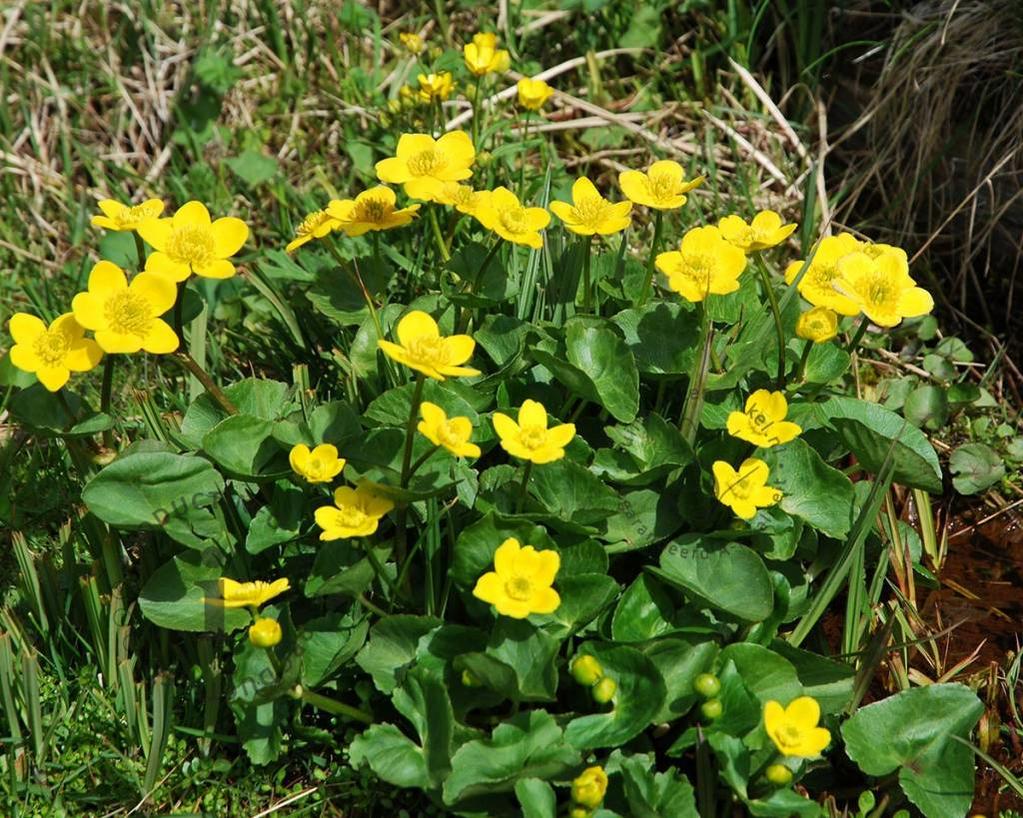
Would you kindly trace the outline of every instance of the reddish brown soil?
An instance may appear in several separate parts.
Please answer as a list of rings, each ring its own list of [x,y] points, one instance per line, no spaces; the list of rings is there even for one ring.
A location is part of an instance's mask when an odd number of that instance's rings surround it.
[[[975,678],[987,671],[987,681],[978,691],[988,704],[987,720],[993,717],[1007,728],[988,746],[988,753],[1017,776],[1023,776],[1023,740],[1014,721],[1008,697],[1016,697],[1017,711],[1023,712],[1023,699],[1020,689],[1009,690],[1004,682],[1004,670],[1023,642],[1023,518],[1010,512],[976,526],[964,520],[950,534],[948,556],[941,574],[942,588],[931,593],[922,603],[922,613],[937,631],[954,625],[952,632],[942,639],[946,668],[967,658],[980,646],[979,653],[964,675]],[[1023,799],[1004,791],[1005,785],[999,774],[982,762],[978,766],[977,787],[972,814],[998,815],[1000,809],[1023,809]]]

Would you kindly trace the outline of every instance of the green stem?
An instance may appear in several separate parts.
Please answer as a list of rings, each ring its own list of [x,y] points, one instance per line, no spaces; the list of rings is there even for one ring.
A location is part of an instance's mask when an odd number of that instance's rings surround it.
[[[801,354],[800,360],[797,368],[795,380],[796,383],[802,383],[805,377],[805,371],[807,362],[815,342],[807,340]]]
[[[410,478],[427,462],[440,448],[439,446],[435,446],[417,459],[410,468]]]
[[[142,238],[138,233],[133,231],[133,235],[138,261],[138,271],[144,271],[146,260],[146,255]]]
[[[352,274],[358,285],[365,301],[376,331],[379,340],[384,338],[382,327],[374,302],[361,276],[357,262],[352,262]],[[347,263],[332,239],[325,243],[329,251],[342,269],[346,269]],[[374,253],[378,246],[374,243]]]
[[[699,355],[695,360],[690,375],[680,423],[680,430],[685,440],[692,446],[695,440],[699,425],[699,421],[702,410],[704,385],[709,365],[711,348],[713,343],[713,330],[706,306],[705,301],[698,304],[701,315]]]
[[[400,479],[400,485],[402,489],[406,488],[412,473],[411,468],[412,453],[419,407],[425,382],[425,374],[417,373],[406,430],[406,434]],[[407,558],[407,532],[406,528],[407,510],[407,504],[402,504],[398,510],[396,522],[397,529],[396,534],[395,560],[399,568],[399,577],[404,573],[403,569]],[[398,588],[402,587],[399,579]]]
[[[527,461],[524,466],[522,478],[520,484],[518,497],[517,499],[515,512],[520,514],[526,498],[528,494],[528,485],[533,465],[533,461]]]
[[[185,289],[187,285],[185,282],[178,285],[178,293],[175,303],[173,315],[174,329],[178,337],[181,344],[184,345],[185,339],[183,332],[183,302]]]
[[[436,212],[436,207],[429,207],[429,220],[431,224],[431,228],[434,235],[438,250],[443,261],[446,262],[450,260],[450,255],[440,227]]]
[[[379,580],[390,590],[393,598],[397,593],[397,589],[394,583],[387,574],[385,568],[380,562],[373,550],[371,542],[365,541],[365,549],[367,558]]]
[[[773,288],[769,271],[759,256],[756,265],[766,294],[770,305],[774,321],[778,346],[778,363],[777,386],[780,390],[784,386],[785,364],[785,337],[781,313],[778,300]]]
[[[109,415],[111,406],[113,377],[114,359],[113,355],[107,354],[104,358],[104,368],[101,391],[101,402],[100,411],[105,414]],[[112,449],[114,445],[113,434],[112,430],[108,429],[103,432],[103,444],[105,448]]]
[[[435,12],[444,41],[448,46],[452,45],[451,33],[450,28],[449,21],[444,9],[444,0],[434,0],[434,6]]]
[[[473,111],[471,129],[472,144],[476,147],[478,138],[479,126],[479,122],[481,118],[481,102],[480,97],[483,75],[477,75],[475,81],[473,99]]]
[[[523,148],[522,157],[520,165],[519,182],[519,194],[521,199],[525,202],[524,176],[524,172],[527,161],[527,151],[526,147],[528,140],[529,127],[530,123],[531,111],[526,110],[523,131],[522,142]]]
[[[583,274],[583,285],[584,289],[583,298],[583,310],[588,313],[592,308],[591,266],[592,246],[592,237],[585,237],[585,248],[586,252],[584,257]]]
[[[365,608],[371,612],[383,617],[388,615],[386,611],[377,606],[366,598],[364,594],[358,594],[356,598],[359,603]]]
[[[239,415],[239,410],[226,395],[214,382],[207,372],[187,352],[179,351],[173,355],[203,386],[206,390],[229,415]]]
[[[365,711],[311,691],[303,689],[301,695],[302,701],[326,712],[347,717],[365,724],[374,724],[374,717]]]
[[[663,211],[657,210],[655,217],[654,231],[652,245],[647,264],[647,270],[643,288],[637,306],[641,306],[645,304],[651,293],[655,269],[655,262],[662,231]]]
[[[407,487],[411,472],[411,463],[413,446],[419,407],[425,383],[425,375],[418,372],[416,380],[407,423],[400,484],[403,489]]]
[[[867,330],[869,322],[869,320],[866,315],[864,315],[852,339],[846,349],[846,350],[850,355],[855,351]]]

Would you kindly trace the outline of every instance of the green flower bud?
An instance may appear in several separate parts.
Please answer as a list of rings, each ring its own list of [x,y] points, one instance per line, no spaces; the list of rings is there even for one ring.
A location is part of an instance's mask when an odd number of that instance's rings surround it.
[[[603,669],[599,662],[595,657],[588,655],[579,655],[574,658],[570,666],[570,672],[574,679],[580,684],[587,686],[591,686],[597,683],[603,676]]]
[[[607,704],[612,700],[617,690],[617,683],[612,679],[608,677],[603,677],[593,686],[591,691],[593,699],[600,704]]]
[[[706,699],[711,699],[717,697],[721,690],[721,683],[717,676],[711,673],[701,673],[694,679],[694,689],[700,696]]]
[[[573,806],[569,812],[569,818],[590,818],[593,812],[581,806]]]
[[[461,682],[466,687],[473,688],[477,688],[482,686],[480,681],[469,669],[463,669],[461,676]]]
[[[772,764],[766,769],[765,774],[766,779],[771,783],[780,787],[786,786],[792,782],[793,775],[790,769],[786,766],[782,764]]]
[[[723,706],[721,700],[716,698],[710,698],[702,704],[700,709],[703,717],[709,721],[713,721],[719,718],[723,712]]]
[[[484,150],[477,153],[475,159],[475,166],[481,168],[488,168],[493,162],[493,153]]]

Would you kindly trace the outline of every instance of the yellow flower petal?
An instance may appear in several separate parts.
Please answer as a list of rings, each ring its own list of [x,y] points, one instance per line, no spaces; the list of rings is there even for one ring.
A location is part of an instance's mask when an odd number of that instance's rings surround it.
[[[225,259],[236,254],[248,239],[249,233],[249,228],[242,220],[234,217],[222,217],[213,222],[211,226],[214,238],[214,255],[219,259]]]
[[[103,260],[99,262],[93,267],[89,277],[88,288],[91,293],[104,297],[116,292],[127,289],[127,279],[121,268],[111,262]]]
[[[176,211],[173,217],[173,226],[175,229],[186,226],[191,226],[206,227],[211,225],[211,220],[210,215],[205,205],[198,201],[193,200],[188,202]]]
[[[191,274],[191,269],[189,264],[177,261],[160,251],[149,254],[146,260],[145,271],[151,273],[162,276],[173,282],[182,282],[188,279]]]
[[[177,299],[178,291],[174,283],[165,277],[149,272],[142,272],[133,279],[129,288],[130,292],[143,298],[152,306],[152,314],[156,316],[164,314],[173,307]]]

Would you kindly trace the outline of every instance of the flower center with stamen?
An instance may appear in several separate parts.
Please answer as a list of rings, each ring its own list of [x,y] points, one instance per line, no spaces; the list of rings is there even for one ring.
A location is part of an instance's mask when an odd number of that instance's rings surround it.
[[[868,298],[871,303],[878,306],[884,306],[894,301],[893,294],[893,289],[888,281],[884,279],[879,278],[872,281],[867,291]]]
[[[195,267],[204,265],[214,260],[215,241],[211,228],[195,225],[187,225],[176,229],[171,233],[167,246],[167,254],[176,261],[189,264]]]
[[[547,430],[539,425],[527,425],[520,428],[520,441],[522,445],[531,450],[535,450],[540,448],[546,443],[547,435]]]
[[[770,418],[758,410],[753,409],[746,412],[747,417],[754,428],[759,432],[764,433],[774,423]]]
[[[69,333],[59,330],[49,329],[38,338],[33,345],[33,350],[37,357],[43,361],[48,367],[58,366],[62,363],[72,344],[72,339]]]
[[[154,218],[159,214],[155,206],[147,204],[140,204],[126,209],[116,217],[116,220],[121,227],[132,227],[138,225],[151,218]]]
[[[685,263],[683,270],[683,274],[690,278],[705,295],[710,293],[710,284],[714,263],[712,258],[704,254],[687,254],[684,259]]]
[[[418,363],[430,366],[441,365],[447,363],[447,353],[442,338],[433,338],[425,336],[420,336],[412,340],[407,347],[410,358]]]
[[[302,236],[312,234],[325,223],[330,220],[330,216],[323,210],[318,210],[308,215],[298,227],[296,231],[297,235]]]
[[[450,446],[457,446],[464,442],[462,436],[457,432],[456,427],[453,421],[447,421],[439,425],[437,434],[439,439],[443,445]]]
[[[360,508],[352,506],[347,506],[340,509],[338,515],[341,526],[352,528],[359,528],[365,524],[369,517]]]
[[[652,197],[660,201],[665,201],[670,199],[675,195],[676,187],[676,181],[672,175],[664,173],[655,173],[650,176],[648,180],[648,188]]]
[[[352,221],[361,222],[380,223],[384,221],[389,214],[391,209],[384,200],[375,198],[367,198],[357,203]]]
[[[582,223],[594,227],[598,225],[606,216],[607,211],[610,206],[608,202],[604,201],[598,197],[585,197],[575,204],[573,209],[575,217]]]
[[[780,728],[778,738],[783,745],[791,747],[800,743],[802,736],[801,731],[796,727],[792,725],[786,725]]]
[[[407,165],[411,173],[416,176],[427,176],[432,174],[441,169],[445,164],[443,156],[432,148],[416,153],[407,160]]]
[[[499,218],[502,225],[509,233],[516,234],[520,234],[528,232],[528,227],[525,208],[519,206],[506,209],[500,213]]]
[[[521,577],[513,577],[505,582],[505,589],[506,593],[511,599],[522,602],[528,600],[532,594],[532,583],[528,579]]]
[[[147,300],[129,291],[123,291],[116,294],[106,301],[104,313],[110,328],[114,332],[120,334],[143,336],[147,334],[150,325],[153,318],[151,306]]]

